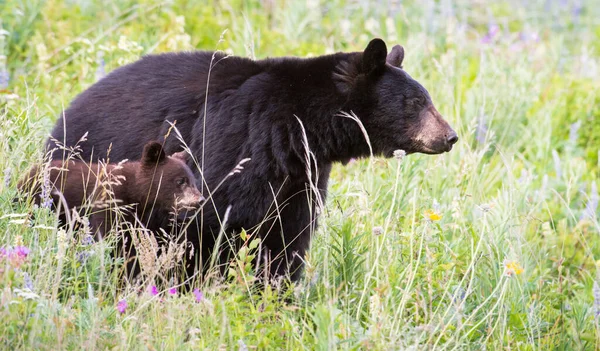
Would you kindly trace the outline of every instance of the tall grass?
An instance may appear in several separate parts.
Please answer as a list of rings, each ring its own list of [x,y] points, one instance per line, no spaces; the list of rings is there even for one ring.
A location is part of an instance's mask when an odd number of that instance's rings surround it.
[[[600,138],[600,59],[600,11],[593,1],[429,1],[182,1],[78,1],[6,0],[0,8],[0,170],[0,245],[7,249],[24,246],[31,250],[23,261],[4,253],[0,262],[0,345],[7,349],[421,349],[481,349],[564,350],[600,348],[600,249],[598,211],[598,142]],[[76,231],[57,230],[57,218],[50,210],[12,203],[18,178],[34,163],[42,161],[42,144],[65,105],[78,93],[115,68],[148,53],[199,48],[259,58],[284,55],[313,56],[340,50],[361,50],[374,35],[406,47],[405,69],[428,88],[438,108],[461,137],[453,152],[438,156],[414,155],[396,159],[366,159],[335,167],[320,227],[307,256],[305,276],[290,292],[271,287],[262,294],[250,294],[247,282],[255,272],[250,262],[258,244],[246,235],[247,248],[237,254],[228,283],[212,278],[198,284],[196,294],[169,291],[170,285],[161,286],[158,293],[130,288],[121,289],[113,267],[122,264],[108,255],[109,243],[81,242]]]

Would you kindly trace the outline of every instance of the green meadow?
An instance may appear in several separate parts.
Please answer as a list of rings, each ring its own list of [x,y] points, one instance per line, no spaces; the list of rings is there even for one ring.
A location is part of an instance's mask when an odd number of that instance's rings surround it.
[[[0,350],[27,350],[338,350],[600,350],[600,220],[598,187],[600,183],[600,6],[593,0],[535,0],[529,1],[439,0],[411,1],[389,0],[257,0],[187,1],[0,0],[0,299]],[[137,286],[121,281],[115,273],[124,262],[110,257],[111,242],[86,241],[85,226],[61,229],[56,215],[51,210],[13,201],[18,181],[33,164],[44,162],[44,143],[62,110],[78,94],[116,68],[136,60],[144,54],[186,50],[218,50],[244,57],[315,56],[341,51],[361,51],[374,36],[405,47],[404,69],[428,89],[436,106],[461,137],[450,153],[434,156],[415,154],[398,159],[369,158],[334,167],[330,181],[329,196],[306,260],[304,279],[287,290],[275,285],[258,292],[250,286],[255,273],[250,263],[254,250],[238,251],[225,280],[212,277],[198,280],[190,292],[168,284]]]

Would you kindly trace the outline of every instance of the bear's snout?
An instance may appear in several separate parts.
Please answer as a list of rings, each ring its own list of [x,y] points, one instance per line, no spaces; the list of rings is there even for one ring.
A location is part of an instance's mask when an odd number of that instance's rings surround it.
[[[422,111],[419,117],[420,121],[419,125],[419,129],[416,135],[415,140],[419,146],[418,150],[415,151],[430,154],[438,154],[451,151],[452,147],[458,140],[458,136],[457,134],[433,105],[430,105]]]
[[[184,190],[183,195],[177,198],[176,203],[176,208],[197,208],[206,200],[200,191],[195,187],[189,187]]]
[[[446,136],[446,140],[447,148],[446,152],[447,152],[451,151],[452,147],[458,140],[459,139],[457,133],[450,127],[448,127],[450,130]]]
[[[456,132],[453,130],[451,130],[447,137],[447,143],[451,146],[455,144],[458,140],[458,136]]]

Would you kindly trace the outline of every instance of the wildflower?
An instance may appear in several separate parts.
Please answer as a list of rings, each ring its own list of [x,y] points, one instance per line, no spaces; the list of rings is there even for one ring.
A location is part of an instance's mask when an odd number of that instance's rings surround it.
[[[6,61],[6,56],[2,55],[0,55],[0,90],[3,90],[8,88],[9,83],[10,79],[10,75],[7,68],[5,63]],[[0,29],[0,39],[2,38],[3,34],[3,33]]]
[[[155,296],[159,294],[157,287],[154,285],[150,286],[149,285],[148,292],[151,296]]]
[[[127,307],[127,303],[125,299],[121,299],[117,304],[117,308],[118,312],[122,314],[125,313]]]
[[[403,150],[398,149],[400,150],[396,150],[393,152],[393,156],[399,161],[402,161],[405,156],[406,156],[406,152]]]
[[[60,261],[64,258],[67,246],[67,234],[65,230],[64,229],[60,229],[57,233],[58,251],[56,257],[58,261]]]
[[[494,207],[495,205],[492,203],[488,204],[482,204],[479,206],[480,210],[486,213],[491,211]]]
[[[310,281],[309,286],[311,287],[313,287],[318,283],[319,279],[319,272],[317,272],[315,271]]]
[[[50,183],[50,174],[48,169],[46,169],[43,174],[43,181],[40,194],[41,202],[40,204],[41,208],[50,208],[53,202],[53,200],[51,196],[52,187]]]
[[[10,185],[12,169],[10,168],[6,168],[4,171],[4,186],[7,187]]]
[[[465,300],[466,296],[466,291],[460,286],[458,286],[455,290],[453,297],[453,302],[457,304],[460,304]]]
[[[481,115],[480,115],[476,130],[476,141],[480,144],[484,144],[486,139],[487,131],[488,133],[487,116],[483,114]]]
[[[4,247],[0,248],[0,259],[5,260],[12,266],[15,268],[19,268],[26,261],[30,251],[28,247],[22,246],[17,246],[13,248],[6,248]]]
[[[239,339],[238,342],[238,351],[248,351],[248,348],[242,339]]]
[[[34,289],[33,282],[30,275],[26,272],[23,272],[23,285],[24,289],[27,289],[31,291]]]
[[[577,142],[578,138],[578,133],[580,128],[582,124],[581,120],[579,120],[576,122],[571,124],[570,126],[569,137],[569,141],[574,144]]]
[[[429,210],[424,211],[423,215],[424,213],[425,218],[431,221],[437,221],[441,220],[442,217],[441,214],[440,214],[436,212],[432,209],[427,209]]]
[[[372,228],[372,231],[374,235],[379,235],[383,234],[383,227],[379,226],[376,226]]]
[[[81,241],[81,245],[84,246],[88,246],[93,244],[94,242],[94,237],[93,239],[92,235],[86,234],[82,237]]]
[[[97,52],[96,62],[98,66],[98,67],[95,74],[96,76],[96,80],[99,80],[103,78],[106,74],[105,69],[105,65],[104,54],[101,50]]]
[[[84,265],[87,261],[87,260],[91,255],[91,251],[89,251],[85,250],[87,251],[82,251],[77,253],[76,256],[76,260],[82,265]]]
[[[195,301],[198,303],[200,303],[203,299],[204,297],[202,292],[197,288],[196,287],[193,291],[193,293],[195,297]]]
[[[438,199],[434,199],[433,201],[432,208],[434,212],[439,213],[441,208],[441,207],[438,201],[436,200]]]
[[[22,259],[26,259],[29,253],[30,253],[30,249],[24,246],[16,246],[13,250],[14,255],[19,258]]]
[[[597,182],[592,182],[591,187],[591,192],[590,190],[589,198],[584,211],[580,218],[580,220],[587,218],[588,219],[594,219],[600,198],[597,188],[596,183]]]
[[[488,32],[480,41],[484,44],[488,44],[492,42],[495,38],[498,33],[499,33],[500,29],[497,24],[490,24],[488,27]]]
[[[594,281],[593,287],[592,289],[594,300],[594,317],[596,318],[600,317],[600,286],[599,286],[597,281]]]
[[[519,262],[512,260],[505,260],[503,264],[504,266],[504,275],[508,276],[509,277],[522,274],[524,270]]]
[[[556,176],[558,178],[562,178],[562,172],[561,161],[559,156],[556,150],[552,150],[552,154],[555,168]]]
[[[176,295],[177,293],[177,288],[175,287],[173,287],[169,289],[168,292],[171,295]]]

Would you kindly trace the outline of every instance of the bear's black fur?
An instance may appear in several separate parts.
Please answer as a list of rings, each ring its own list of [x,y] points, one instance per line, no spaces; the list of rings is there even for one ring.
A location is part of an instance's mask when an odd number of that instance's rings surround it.
[[[318,212],[317,203],[324,200],[332,163],[375,154],[390,157],[397,148],[412,154],[416,152],[435,154],[449,151],[457,139],[456,134],[436,110],[426,89],[408,75],[401,67],[405,51],[397,44],[388,55],[385,43],[380,39],[373,39],[364,52],[341,53],[306,59],[289,57],[258,60],[229,56],[219,52],[203,52],[171,53],[147,56],[134,63],[117,69],[78,96],[57,123],[52,133],[53,139],[72,147],[88,132],[87,140],[81,144],[83,157],[106,157],[108,148],[112,143],[111,159],[137,158],[137,149],[147,141],[166,136],[173,121],[197,160],[195,168],[198,185],[209,199],[194,228],[188,228],[187,237],[194,246],[196,264],[206,263],[225,220],[227,237],[243,228],[256,231],[262,239],[261,264],[268,264],[271,276],[289,275],[294,281],[300,276],[302,260],[316,226]],[[240,173],[232,175],[215,191],[216,186],[245,158],[250,158]],[[171,135],[165,145],[167,152],[182,150],[180,143]],[[219,256],[225,258],[229,240],[224,239]],[[354,113],[359,121],[340,114],[343,112]],[[194,272],[194,265],[188,265],[188,272]],[[366,140],[365,131],[370,139],[370,147]],[[56,146],[51,138],[48,147]],[[224,218],[229,205],[232,210]]]

